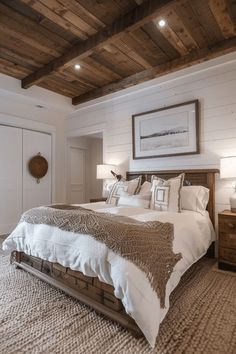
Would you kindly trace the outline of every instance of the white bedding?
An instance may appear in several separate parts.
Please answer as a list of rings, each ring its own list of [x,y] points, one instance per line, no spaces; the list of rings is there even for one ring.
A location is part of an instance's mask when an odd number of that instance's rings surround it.
[[[46,225],[35,225],[24,222],[18,225],[8,238],[3,242],[3,249],[7,251],[17,250],[52,262],[56,262],[75,270],[81,271],[88,276],[97,276],[102,281],[115,286],[115,296],[121,299],[127,313],[132,316],[144,334],[151,346],[154,347],[160,324],[164,318],[169,308],[169,295],[177,285],[183,273],[195,262],[204,255],[215,236],[208,214],[204,216],[198,213],[190,211],[185,211],[181,213],[159,212],[154,210],[128,207],[116,207],[100,202],[91,204],[86,204],[82,206],[101,212],[109,212],[115,214],[128,216],[141,221],[158,220],[164,222],[168,221],[174,224],[174,231],[173,252],[182,252],[182,259],[177,263],[167,284],[165,304],[165,309],[160,308],[160,302],[156,294],[152,289],[145,275],[137,266],[115,254],[104,245],[87,235],[76,234]]]

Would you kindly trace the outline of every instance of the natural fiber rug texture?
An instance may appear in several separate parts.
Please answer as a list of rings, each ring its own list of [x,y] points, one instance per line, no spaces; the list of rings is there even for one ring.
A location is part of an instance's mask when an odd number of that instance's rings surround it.
[[[132,353],[136,354],[143,353],[176,354],[185,353],[224,354],[236,353],[236,277],[228,273],[214,272],[212,260],[204,260],[199,262],[188,271],[171,297],[171,308],[161,326],[155,350],[151,350],[144,337],[138,340],[134,338],[124,329],[101,316],[97,315],[94,311],[22,270],[17,269],[9,263],[9,256],[0,255],[0,354],[23,353],[41,353],[50,354],[59,353],[99,354]]]

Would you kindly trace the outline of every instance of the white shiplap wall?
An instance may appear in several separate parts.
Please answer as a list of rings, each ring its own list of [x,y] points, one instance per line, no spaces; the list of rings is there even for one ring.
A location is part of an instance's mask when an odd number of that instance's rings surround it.
[[[66,127],[68,136],[88,134],[103,130],[104,142],[104,162],[119,165],[122,171],[147,170],[202,168],[218,168],[220,156],[236,155],[236,52],[228,55],[181,71],[120,92],[101,99],[95,100],[79,106],[77,110],[67,118]],[[138,160],[132,160],[132,114],[138,113],[186,101],[198,98],[200,102],[200,145],[201,153],[198,155]],[[222,210],[228,207],[229,196],[233,191],[233,181],[220,180],[217,175],[216,190],[216,211]]]

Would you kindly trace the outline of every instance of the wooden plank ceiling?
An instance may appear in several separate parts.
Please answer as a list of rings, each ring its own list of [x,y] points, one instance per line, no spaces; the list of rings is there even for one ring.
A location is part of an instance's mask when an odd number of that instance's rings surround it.
[[[22,80],[22,87],[26,89],[34,84],[72,98],[72,104],[78,104],[189,66],[236,50],[236,0],[50,0],[0,0],[0,72]],[[158,26],[161,19],[166,20],[166,25],[162,27]],[[74,64],[80,64],[80,69],[76,71]]]

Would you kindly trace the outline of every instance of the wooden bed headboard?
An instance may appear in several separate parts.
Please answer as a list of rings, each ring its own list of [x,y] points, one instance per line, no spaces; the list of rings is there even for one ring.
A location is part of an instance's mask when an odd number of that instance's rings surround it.
[[[193,185],[200,185],[206,187],[210,190],[210,194],[207,209],[209,213],[210,218],[214,227],[215,227],[215,174],[220,172],[218,169],[195,169],[191,170],[178,170],[156,171],[144,171],[126,172],[126,180],[130,180],[139,176],[142,175],[142,183],[145,181],[151,181],[151,176],[154,175],[164,179],[168,179],[177,176],[182,173],[185,173],[185,181],[189,181]]]

